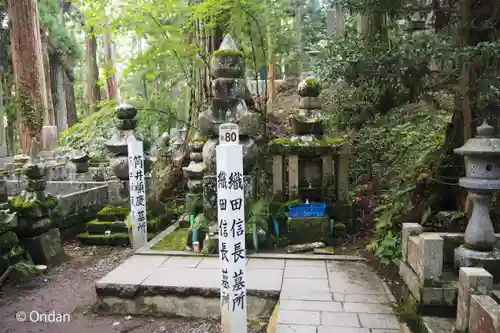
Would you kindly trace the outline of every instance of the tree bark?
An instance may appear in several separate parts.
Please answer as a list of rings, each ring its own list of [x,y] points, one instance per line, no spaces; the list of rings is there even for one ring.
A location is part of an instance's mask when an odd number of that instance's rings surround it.
[[[65,85],[64,83],[65,89],[66,101],[67,117],[68,127],[70,127],[74,125],[77,121],[77,116],[74,85],[74,80],[71,80],[66,74],[65,76]]]
[[[48,45],[48,41],[42,37],[43,57],[45,79],[47,95],[46,94],[47,101],[49,118],[48,118],[46,123],[50,125],[55,125],[55,115],[52,94],[51,72],[50,63]]]
[[[18,116],[20,128],[20,135],[21,151],[26,154],[30,147],[32,138],[36,138],[40,140],[43,123],[43,118],[48,119],[48,105],[46,96],[47,92],[43,62],[43,55],[39,21],[38,18],[38,2],[35,0],[8,0],[9,12],[11,20],[11,37],[12,59],[16,88],[17,92],[16,96],[20,102],[19,112]]]
[[[97,111],[98,109],[97,105],[101,99],[101,93],[99,84],[99,69],[97,59],[97,39],[94,34],[94,30],[90,28],[86,41],[86,53],[87,87],[86,86],[87,94],[87,101],[89,109],[89,114]]]
[[[108,31],[104,34],[103,39],[104,56],[105,60],[105,64],[107,75],[107,85],[108,99],[118,101],[119,97],[119,92],[117,83],[116,68],[116,53],[115,46],[113,40],[112,33]]]
[[[58,56],[54,54],[49,56],[50,60],[52,78],[52,93],[53,103],[56,117],[56,124],[59,132],[64,132],[68,127],[67,120],[66,94],[64,84],[64,79],[65,75],[63,66]]]

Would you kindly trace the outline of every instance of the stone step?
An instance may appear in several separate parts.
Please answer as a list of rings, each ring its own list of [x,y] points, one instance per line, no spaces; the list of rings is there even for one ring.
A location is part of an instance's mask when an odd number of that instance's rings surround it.
[[[87,223],[87,230],[88,234],[95,235],[103,235],[106,231],[110,231],[113,233],[127,233],[128,231],[127,227],[125,223],[121,221],[117,221],[113,222],[109,221],[101,221],[96,219]],[[160,231],[161,227],[157,220],[152,220],[147,222],[147,230],[150,232],[155,232]]]
[[[107,235],[102,234],[100,235],[90,234],[87,232],[77,235],[77,239],[83,243],[89,245],[129,245],[130,243],[129,237],[128,233],[114,233]],[[156,234],[148,234],[148,241],[154,238]]]
[[[100,221],[124,221],[127,217],[131,209],[122,207],[107,206],[102,209],[102,210],[98,212],[98,217]]]

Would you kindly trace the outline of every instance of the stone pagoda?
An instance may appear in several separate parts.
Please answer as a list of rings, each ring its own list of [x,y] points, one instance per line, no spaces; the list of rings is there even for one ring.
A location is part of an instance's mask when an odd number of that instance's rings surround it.
[[[144,155],[145,153],[144,162],[145,173],[149,172],[151,166],[151,162],[146,155],[150,147],[148,143],[138,136],[135,130],[138,122],[138,110],[134,106],[127,104],[121,104],[116,111],[116,126],[117,130],[111,138],[105,144],[108,149],[113,155],[110,162],[110,167],[113,174],[118,180],[108,183],[110,195],[110,202],[113,204],[119,204],[128,203],[129,199],[129,189],[128,184],[129,178],[128,155],[128,138],[133,136],[138,140],[143,141]],[[147,189],[149,189],[150,177],[146,178]]]
[[[205,218],[212,223],[216,223],[217,216],[216,169],[216,147],[219,143],[219,126],[224,123],[235,123],[239,125],[240,131],[239,141],[243,148],[243,156],[245,194],[246,200],[251,199],[253,191],[253,178],[249,176],[256,162],[257,147],[253,139],[259,132],[259,118],[257,114],[250,111],[246,102],[248,95],[248,88],[246,84],[244,55],[237,47],[231,36],[227,35],[224,39],[219,49],[213,53],[211,61],[211,73],[214,78],[212,85],[213,98],[210,109],[200,114],[199,121],[200,135],[207,139],[203,146],[202,152],[203,164],[203,209]]]

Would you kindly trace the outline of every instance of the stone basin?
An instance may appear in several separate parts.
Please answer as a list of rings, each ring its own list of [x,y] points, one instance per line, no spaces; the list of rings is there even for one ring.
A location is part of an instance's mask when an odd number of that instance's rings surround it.
[[[84,226],[86,222],[97,216],[97,212],[105,206],[109,202],[108,187],[107,183],[99,182],[81,182],[64,181],[60,182],[47,182],[46,193],[53,195],[58,197],[59,201],[57,206],[52,213],[52,226],[61,230],[68,229],[80,225]],[[25,186],[24,182],[12,181],[6,181],[6,190],[8,196],[15,196],[21,193]]]

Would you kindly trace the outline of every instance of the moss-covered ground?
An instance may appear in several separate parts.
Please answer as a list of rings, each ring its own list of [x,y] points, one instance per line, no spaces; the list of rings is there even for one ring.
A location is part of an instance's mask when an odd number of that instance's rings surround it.
[[[189,229],[187,228],[180,228],[167,235],[151,249],[155,250],[176,251],[181,251],[185,250]]]

